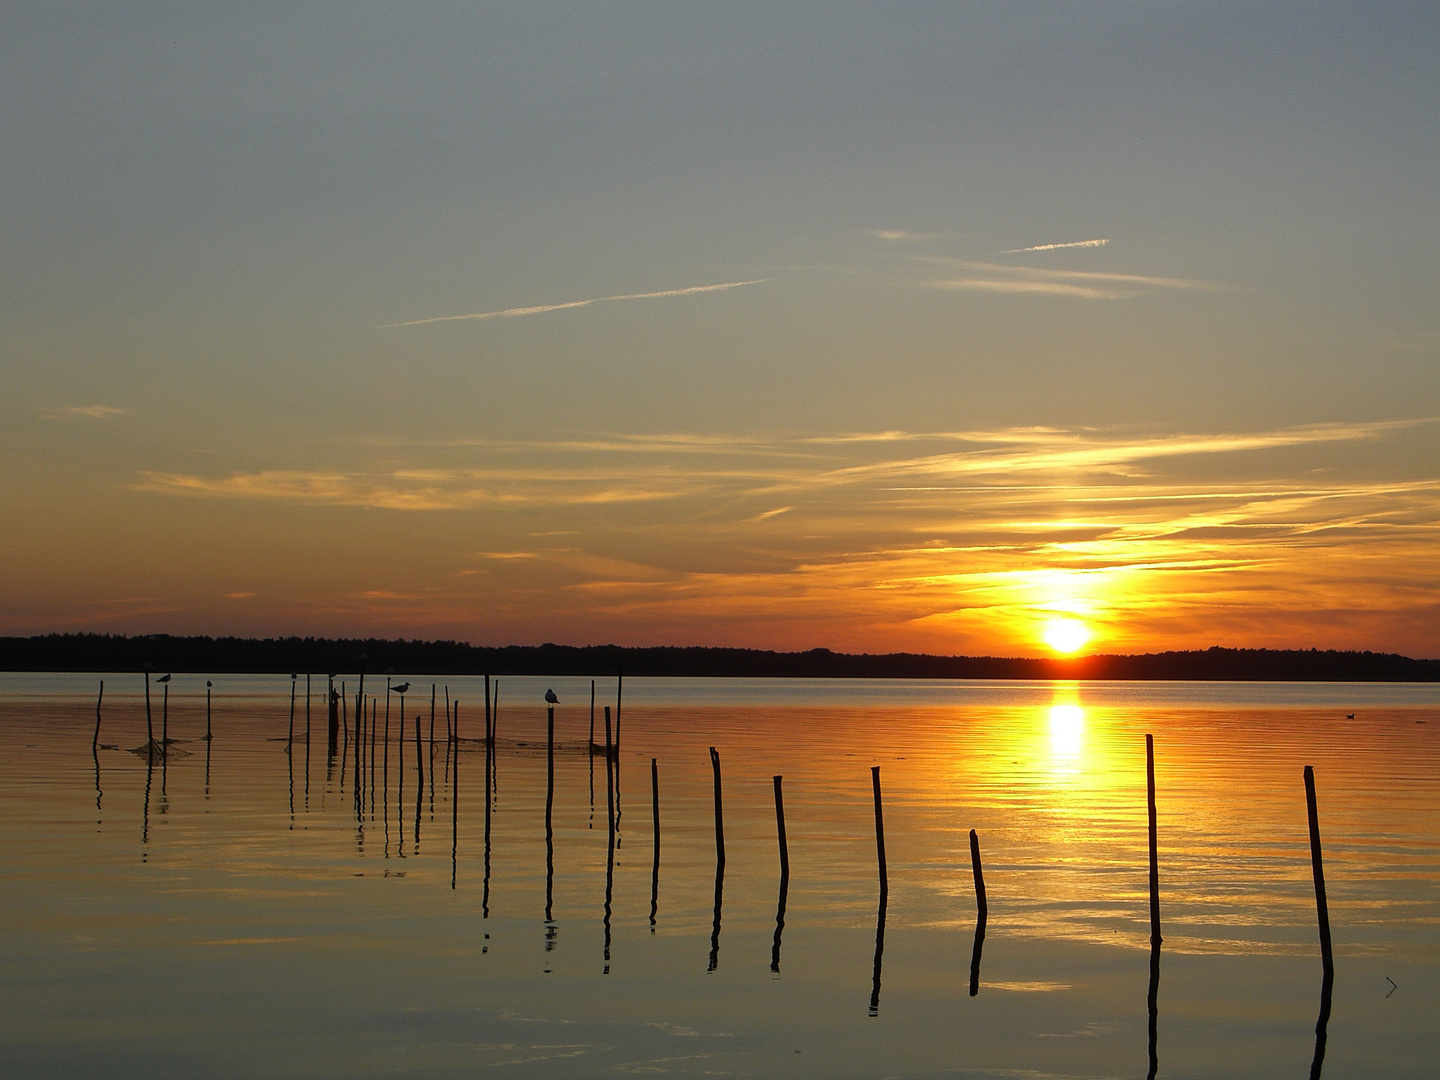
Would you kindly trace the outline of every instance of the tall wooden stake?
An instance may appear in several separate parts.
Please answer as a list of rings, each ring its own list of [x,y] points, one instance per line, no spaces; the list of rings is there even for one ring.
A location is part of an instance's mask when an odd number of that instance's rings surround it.
[[[103,700],[104,681],[100,679],[99,690],[99,694],[97,698],[96,711],[96,724],[94,734],[92,741],[92,749],[97,749],[101,723],[101,704]]]
[[[1153,945],[1162,942],[1160,916],[1158,865],[1157,816],[1156,807],[1153,735],[1146,733],[1149,842],[1149,874],[1151,939]]]
[[[1306,765],[1304,770],[1312,864],[1324,977],[1328,980],[1333,979],[1334,971],[1331,935],[1323,867],[1323,862],[1313,767]]]
[[[879,871],[880,893],[883,903],[888,894],[888,877],[884,835],[880,775],[880,766],[873,766],[872,771],[878,865]]]

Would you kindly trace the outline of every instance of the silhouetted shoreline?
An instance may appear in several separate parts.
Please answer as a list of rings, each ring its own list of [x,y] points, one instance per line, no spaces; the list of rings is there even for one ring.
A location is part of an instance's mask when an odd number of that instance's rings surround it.
[[[163,635],[54,634],[45,636],[0,638],[0,671],[140,671],[146,663],[156,670],[225,673],[312,671],[392,670],[438,674],[554,675],[608,676],[619,670],[634,676],[833,678],[1157,680],[1440,682],[1440,660],[1371,652],[1213,648],[1137,655],[1097,655],[1071,659],[944,656],[908,653],[848,654],[822,649],[798,652],[706,647],[534,646],[476,647],[463,642],[367,639],[186,637]]]

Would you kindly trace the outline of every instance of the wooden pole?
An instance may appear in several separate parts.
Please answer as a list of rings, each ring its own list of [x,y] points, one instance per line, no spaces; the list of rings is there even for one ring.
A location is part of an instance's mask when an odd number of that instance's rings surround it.
[[[205,738],[207,742],[211,740],[212,736],[211,727],[211,680],[207,680],[206,684],[207,694],[207,713],[206,711],[207,723]]]
[[[547,843],[552,833],[552,822],[554,787],[554,709],[552,705],[547,710],[547,778],[546,821]]]
[[[153,734],[153,726],[150,696],[150,674],[147,668],[144,674],[145,676],[145,692],[146,708],[147,730],[147,740],[148,752],[153,752],[154,743]]]
[[[296,673],[292,673],[292,687],[290,701],[290,706],[289,727],[287,737],[287,753],[289,747],[293,742],[295,710],[295,701],[298,677]]]
[[[1151,937],[1152,945],[1162,942],[1160,916],[1158,862],[1157,820],[1155,786],[1153,735],[1146,733],[1149,842],[1149,876]]]
[[[163,754],[168,746],[168,688],[169,684],[167,680],[164,684],[164,688],[162,700],[162,736],[161,745]]]
[[[498,677],[495,681],[493,706],[491,712],[491,725],[490,738],[493,743],[498,737],[498,702],[499,682]]]
[[[547,707],[547,787],[545,815],[547,870],[545,920],[547,924],[552,923],[553,901],[553,832],[552,821],[554,790],[554,707]]]
[[[100,679],[99,690],[99,694],[97,698],[96,711],[96,724],[94,734],[92,741],[92,749],[98,749],[98,739],[100,731],[101,721],[101,704],[103,700],[104,681]]]
[[[492,731],[493,725],[491,695],[491,683],[490,674],[484,675],[485,703],[485,729],[487,742],[492,739]]]
[[[594,743],[595,719],[595,680],[591,680],[590,721],[589,747],[593,749]]]
[[[717,859],[717,865],[723,867],[726,861],[723,822],[721,773],[720,760],[717,749],[712,746],[709,750],[713,774],[715,827],[715,832]]]
[[[450,699],[448,691],[448,683],[444,688],[446,708],[446,718],[447,744],[453,744],[453,735],[451,727],[451,711]],[[487,702],[487,735],[488,733],[488,700]]]
[[[973,874],[977,903],[978,918],[983,921],[988,918],[988,909],[987,898],[983,875],[980,848],[977,833],[973,828],[969,835]]]
[[[459,745],[458,722],[458,698],[454,704],[453,726],[452,730],[455,747],[455,757],[451,791],[452,813],[452,890],[456,889],[458,866],[458,755]]]
[[[657,759],[652,757],[651,764],[652,794],[653,852],[652,873],[652,891],[650,915],[650,925],[653,934],[655,930],[658,905],[658,881],[660,861],[660,822],[658,788],[658,770]],[[592,724],[593,720],[593,680],[592,682]],[[593,757],[592,760],[592,777],[593,775]]]
[[[888,878],[883,823],[880,775],[880,767],[875,765],[872,769],[872,781],[874,800],[878,866],[881,898],[883,904],[888,894]]]
[[[617,697],[615,717],[615,749],[618,756],[620,741],[621,707],[623,690],[623,668],[617,673]]]
[[[1313,767],[1308,765],[1304,769],[1304,779],[1306,791],[1312,866],[1324,976],[1325,980],[1333,980],[1334,971],[1331,934],[1328,913],[1328,906],[1324,879],[1321,840],[1318,821],[1318,812]]]
[[[312,696],[311,681],[311,673],[307,673],[307,687],[305,717],[306,724],[305,729],[305,736],[308,749],[311,737],[311,700]]]
[[[780,865],[782,879],[788,879],[789,871],[788,849],[782,792],[782,775],[774,775],[773,781]]]
[[[433,756],[436,697],[436,684],[432,683],[432,695],[430,713],[429,740],[429,745]]]

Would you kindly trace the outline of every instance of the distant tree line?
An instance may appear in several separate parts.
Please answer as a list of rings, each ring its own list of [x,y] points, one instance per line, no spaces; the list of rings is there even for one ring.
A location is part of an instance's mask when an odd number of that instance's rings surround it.
[[[732,648],[584,646],[559,645],[480,647],[457,641],[297,638],[250,638],[155,635],[54,634],[45,636],[0,638],[0,670],[19,671],[182,671],[202,673],[392,671],[396,673],[609,676],[621,670],[632,676],[984,679],[1346,681],[1440,681],[1440,661],[1373,652],[1212,648],[1138,655],[1099,655],[1070,659],[943,656],[911,653],[847,654],[824,649],[790,652]]]

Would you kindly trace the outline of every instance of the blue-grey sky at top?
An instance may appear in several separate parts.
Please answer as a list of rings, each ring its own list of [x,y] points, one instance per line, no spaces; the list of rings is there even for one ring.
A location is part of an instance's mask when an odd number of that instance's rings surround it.
[[[372,468],[393,443],[625,433],[817,433],[1058,427],[1223,432],[1434,417],[1440,410],[1440,8],[1433,4],[1006,3],[898,5],[6,5],[0,9],[0,340],[4,390],[0,493],[63,488],[27,535],[0,530],[0,542],[26,552],[52,534],[102,528],[127,498],[141,474]],[[1388,479],[1435,475],[1440,449],[1432,425],[1397,454],[1347,446],[1337,458]],[[759,279],[759,283],[684,297],[614,301],[508,319],[390,324]],[[59,423],[64,410],[98,405],[123,412]],[[1019,253],[1015,249],[1095,239],[1106,245]],[[30,606],[17,625],[51,625]]]

